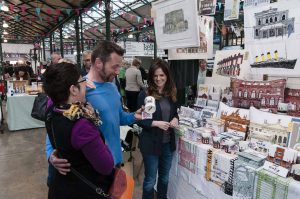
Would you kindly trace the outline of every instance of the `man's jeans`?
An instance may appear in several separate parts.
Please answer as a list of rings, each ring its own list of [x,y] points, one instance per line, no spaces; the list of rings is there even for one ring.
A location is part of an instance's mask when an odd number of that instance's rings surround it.
[[[148,155],[142,154],[143,156],[145,171],[145,176],[143,186],[143,199],[153,199],[154,197],[154,186],[156,182],[157,172],[158,172],[157,196],[157,199],[166,199],[167,197],[167,193],[169,177],[169,173],[171,166],[173,154],[171,151],[170,143],[165,143],[167,144],[163,144],[162,153],[160,156],[152,155]]]

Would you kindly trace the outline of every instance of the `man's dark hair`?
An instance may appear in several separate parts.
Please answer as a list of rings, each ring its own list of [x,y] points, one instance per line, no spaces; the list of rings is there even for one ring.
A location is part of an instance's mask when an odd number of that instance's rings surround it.
[[[123,56],[124,54],[124,49],[119,46],[116,44],[110,41],[108,41],[102,40],[102,42],[101,40],[93,51],[91,57],[92,64],[94,64],[96,59],[96,58],[100,58],[104,65],[109,59],[111,54],[114,53],[118,54],[119,56]]]
[[[43,86],[46,93],[56,105],[59,104],[64,103],[67,101],[70,94],[69,88],[73,85],[78,85],[78,80],[81,74],[78,68],[73,64],[63,62],[58,64],[49,66],[43,75],[44,75],[44,81]]]

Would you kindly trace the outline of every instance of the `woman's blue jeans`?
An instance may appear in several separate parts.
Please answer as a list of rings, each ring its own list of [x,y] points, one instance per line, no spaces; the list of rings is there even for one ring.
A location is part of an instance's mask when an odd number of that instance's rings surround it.
[[[153,199],[154,197],[154,186],[156,182],[157,173],[158,173],[157,194],[157,199],[167,199],[167,193],[169,177],[169,172],[171,168],[173,153],[171,150],[170,142],[169,143],[163,144],[162,152],[160,156],[152,155],[148,155],[142,154],[144,162],[145,172],[145,176],[143,186],[143,199]]]

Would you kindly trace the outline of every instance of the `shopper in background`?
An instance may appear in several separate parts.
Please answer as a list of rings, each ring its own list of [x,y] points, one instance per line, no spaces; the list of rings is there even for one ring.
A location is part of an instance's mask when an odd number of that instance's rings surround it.
[[[60,54],[56,52],[55,52],[51,54],[51,65],[57,64],[60,59],[62,58]]]
[[[73,168],[92,183],[100,187],[107,193],[112,181],[113,161],[112,155],[102,139],[98,127],[100,123],[99,117],[92,107],[85,104],[86,80],[81,77],[81,73],[75,65],[63,62],[49,67],[45,73],[45,81],[43,85],[46,93],[51,99],[53,103],[49,108],[47,116],[46,127],[49,138],[52,145],[55,149],[57,154],[62,157],[67,158]],[[58,199],[62,198],[66,199],[99,198],[106,198],[98,194],[81,179],[72,172],[65,175],[56,172],[50,187],[48,197],[50,199]]]
[[[176,148],[175,139],[174,128],[178,126],[178,118],[176,100],[176,88],[173,80],[170,75],[168,64],[164,61],[158,58],[149,69],[148,86],[149,86],[146,91],[142,91],[139,95],[138,102],[138,107],[144,105],[144,101],[147,96],[151,96],[155,98],[156,110],[151,116],[151,119],[140,120],[138,123],[143,129],[140,135],[139,146],[144,162],[145,172],[145,176],[143,184],[143,199],[154,199],[154,186],[156,182],[156,177],[158,172],[157,195],[157,199],[167,199],[167,192],[169,177],[169,173],[171,166],[173,154]]]
[[[140,92],[140,90],[144,88],[144,84],[142,80],[141,71],[140,73],[139,67],[141,66],[141,62],[140,60],[135,58],[132,62],[132,66],[127,69],[125,74],[126,80],[126,85],[125,90],[126,96],[127,106],[131,112],[136,111],[137,109],[137,104],[138,96]]]
[[[127,61],[123,60],[120,70],[118,77],[120,84],[120,92],[122,99],[123,106],[124,105],[126,105],[126,98],[125,91],[126,83],[126,79],[125,75],[126,71],[130,64]]]
[[[30,61],[26,61],[26,69],[30,77],[33,77],[34,75],[33,68],[32,70],[31,62]]]
[[[82,76],[86,76],[89,71],[91,67],[91,57],[92,51],[88,50],[89,51],[84,51],[82,55],[82,60],[83,64],[82,71]]]
[[[28,72],[27,73],[27,69],[25,65],[21,66],[20,66],[17,71],[16,76],[17,80],[29,80],[30,78],[30,76]]]

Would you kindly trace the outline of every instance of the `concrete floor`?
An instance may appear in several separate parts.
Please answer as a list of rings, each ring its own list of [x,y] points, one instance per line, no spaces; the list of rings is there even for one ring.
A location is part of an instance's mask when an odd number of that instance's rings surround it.
[[[46,183],[47,173],[47,162],[45,158],[45,128],[18,131],[12,132],[8,131],[6,125],[4,125],[4,133],[0,135],[0,199],[46,199],[48,190]],[[133,159],[134,166],[132,166],[132,162],[125,165],[125,169],[127,173],[131,173],[135,176],[137,175],[137,171],[141,164],[141,156],[139,152],[133,152],[134,160]],[[142,167],[139,177],[135,179],[135,189],[133,199],[141,199],[142,192],[143,170]]]

